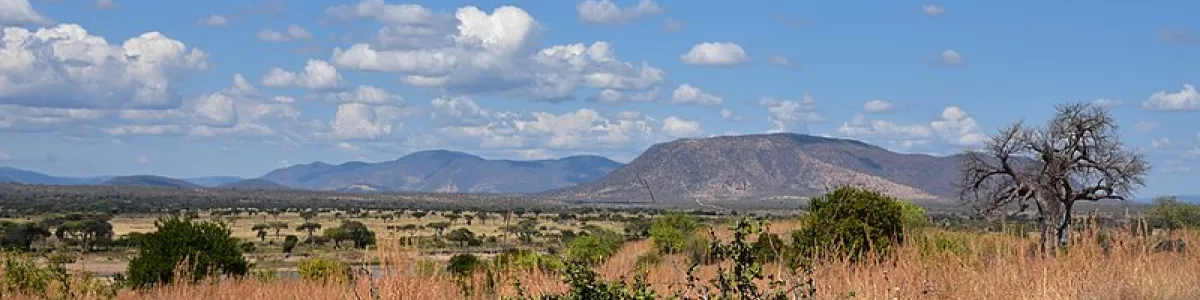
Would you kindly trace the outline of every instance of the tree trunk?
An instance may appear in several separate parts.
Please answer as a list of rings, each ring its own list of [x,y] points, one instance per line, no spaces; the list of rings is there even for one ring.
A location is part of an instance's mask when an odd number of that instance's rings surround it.
[[[1068,202],[1065,206],[1060,220],[1058,221],[1056,233],[1056,240],[1058,243],[1057,247],[1064,247],[1069,244],[1070,232],[1069,226],[1072,220],[1072,210],[1073,202]]]

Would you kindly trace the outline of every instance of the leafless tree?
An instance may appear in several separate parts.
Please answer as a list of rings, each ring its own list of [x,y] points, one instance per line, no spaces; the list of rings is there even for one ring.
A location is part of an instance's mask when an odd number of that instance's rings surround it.
[[[1056,115],[1041,128],[1027,126],[1020,122],[1004,128],[989,139],[981,149],[966,151],[960,174],[959,189],[961,199],[973,204],[983,212],[991,213],[1015,208],[1017,212],[1026,211],[1031,205],[1036,208],[1041,226],[1042,246],[1045,250],[1047,240],[1054,239],[1060,247],[1068,242],[1072,207],[1079,201],[1097,201],[1107,199],[1125,200],[1135,189],[1144,185],[1144,177],[1150,168],[1141,153],[1126,149],[1118,135],[1118,126],[1106,108],[1084,103],[1058,105]]]

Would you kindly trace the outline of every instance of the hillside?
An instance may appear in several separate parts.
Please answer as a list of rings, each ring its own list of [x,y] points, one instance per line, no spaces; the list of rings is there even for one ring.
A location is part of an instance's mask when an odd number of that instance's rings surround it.
[[[895,153],[882,148],[857,141],[795,134],[762,134],[680,140],[654,145],[633,161],[597,181],[547,193],[553,197],[568,201],[612,201],[635,202],[649,201],[647,191],[640,183],[639,176],[649,183],[660,202],[703,201],[734,201],[742,199],[785,196],[813,196],[836,186],[848,185],[872,188],[900,198],[912,200],[934,200],[951,194],[958,160],[955,156],[947,157]]]
[[[8,167],[0,167],[0,183],[16,183],[46,185],[75,185],[98,184],[110,178],[110,177],[76,178],[66,177],[61,177],[53,176],[37,172]]]
[[[216,187],[227,184],[237,182],[243,180],[242,178],[231,176],[213,176],[209,177],[185,178],[181,179],[183,180],[203,187]]]
[[[245,179],[215,186],[215,188],[224,189],[249,190],[285,190],[290,188],[286,186],[269,180],[261,179]]]
[[[340,190],[350,187],[352,191],[368,186],[376,190],[469,193],[533,193],[567,187],[597,179],[620,166],[617,162],[599,156],[575,156],[549,160],[518,161],[514,160],[491,160],[464,153],[442,150],[432,150],[413,153],[392,161],[376,163],[352,162],[336,165],[318,162],[275,170],[261,177],[293,188],[323,190]]]
[[[159,176],[147,175],[134,175],[132,176],[122,176],[114,177],[103,182],[101,185],[115,186],[138,187],[172,188],[181,189],[186,189],[201,188],[201,186],[183,180]]]

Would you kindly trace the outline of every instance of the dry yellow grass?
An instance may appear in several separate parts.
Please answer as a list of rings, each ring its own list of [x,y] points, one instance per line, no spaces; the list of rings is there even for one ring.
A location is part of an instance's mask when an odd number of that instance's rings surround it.
[[[1200,299],[1200,257],[1194,254],[1152,251],[1153,243],[1162,237],[1135,236],[1127,232],[1107,231],[1111,238],[1106,251],[1094,230],[1080,233],[1068,254],[1051,257],[1033,256],[1036,239],[999,234],[961,233],[932,230],[921,235],[930,238],[942,237],[959,250],[925,250],[912,238],[884,263],[852,265],[848,263],[828,263],[815,268],[815,279],[818,299],[842,299],[848,296],[858,299],[1150,299],[1182,300]],[[315,284],[293,279],[282,279],[269,282],[250,280],[226,280],[214,284],[178,285],[141,292],[123,291],[117,299],[205,299],[369,299],[369,284],[361,281],[352,286]],[[457,284],[449,276],[421,274],[417,269],[416,256],[406,249],[385,247],[376,252],[389,273],[373,281],[382,299],[464,299]],[[626,244],[621,251],[596,270],[612,281],[635,274],[637,256],[654,249],[648,241],[640,241]],[[511,278],[519,278],[529,293],[562,292],[566,287],[554,275],[531,271],[505,275],[497,284],[500,295],[513,295]],[[684,280],[683,271],[687,266],[683,257],[667,257],[664,262],[648,270],[647,279],[661,294],[667,294]],[[1175,233],[1186,241],[1200,241],[1200,233]],[[713,276],[715,267],[709,266],[697,273],[702,279]],[[782,273],[782,267],[769,263],[763,270]],[[486,280],[482,275],[469,280],[478,287]],[[497,294],[471,297],[475,299],[498,299]]]

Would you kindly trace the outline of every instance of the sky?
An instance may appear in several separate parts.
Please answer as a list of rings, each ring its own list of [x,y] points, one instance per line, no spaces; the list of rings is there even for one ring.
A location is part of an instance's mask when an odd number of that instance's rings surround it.
[[[0,144],[0,164],[62,176],[153,174],[175,177],[226,175],[256,177],[278,167],[308,162],[387,161],[421,149],[451,149],[491,158],[536,159],[599,154],[625,163],[653,144],[686,137],[784,132],[857,139],[900,152],[947,155],[978,146],[999,128],[1017,121],[1044,123],[1059,103],[1090,102],[1111,108],[1127,146],[1143,151],[1154,167],[1141,194],[1196,193],[1195,180],[1200,171],[1200,96],[1194,86],[1200,83],[1200,1],[1034,1],[719,1],[613,0],[501,2],[491,1],[254,1],[0,0]]]

